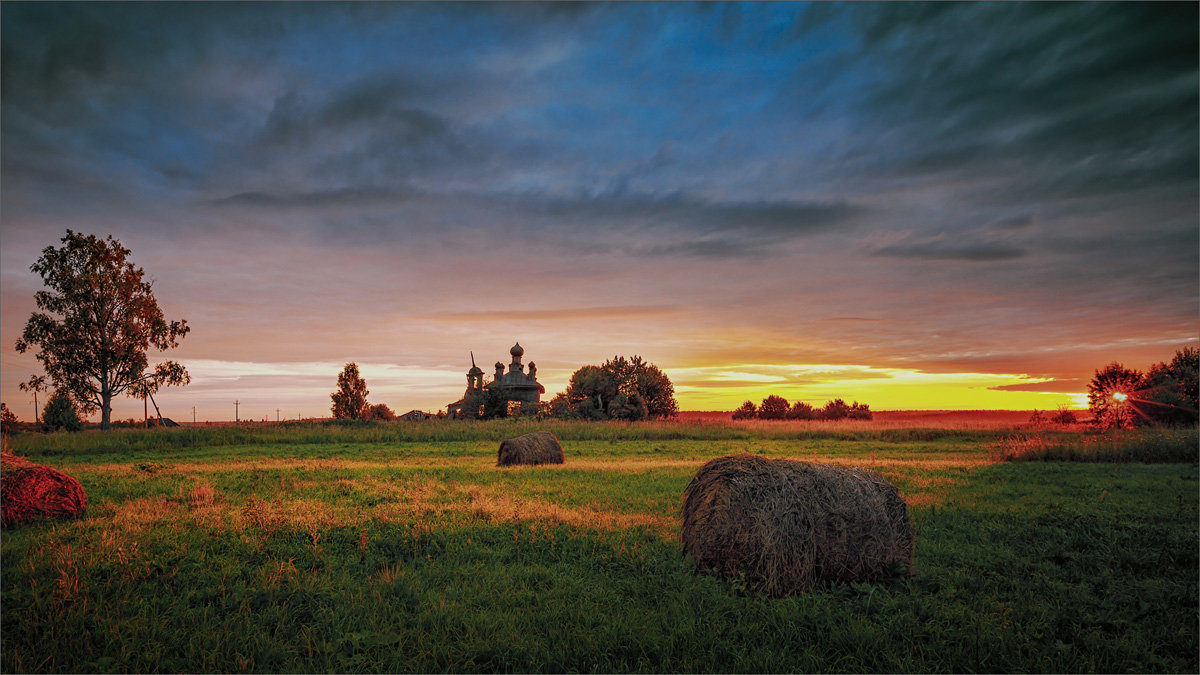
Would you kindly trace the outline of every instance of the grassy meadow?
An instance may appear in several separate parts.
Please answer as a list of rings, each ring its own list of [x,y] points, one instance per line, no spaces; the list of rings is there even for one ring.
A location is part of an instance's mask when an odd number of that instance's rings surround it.
[[[36,523],[3,531],[0,645],[4,672],[149,671],[343,672],[828,671],[1197,672],[1199,609],[1197,431],[1110,434],[1057,427],[1031,429],[981,425],[927,427],[863,423],[576,423],[503,420],[485,423],[292,424],[14,436],[8,450],[77,476],[88,493],[87,515],[79,520]],[[823,585],[802,596],[774,600],[748,593],[742,584],[694,574],[678,542],[681,492],[707,459],[739,452],[875,468],[905,494],[917,533],[914,576],[880,583]],[[555,432],[567,453],[563,466],[495,468],[498,440],[538,428]]]

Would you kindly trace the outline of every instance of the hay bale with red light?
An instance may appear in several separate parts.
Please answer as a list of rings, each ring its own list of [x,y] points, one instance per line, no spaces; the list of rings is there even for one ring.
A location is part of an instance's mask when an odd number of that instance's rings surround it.
[[[742,577],[748,588],[776,597],[805,591],[818,581],[868,581],[910,572],[914,547],[914,533],[905,502],[896,488],[875,471],[740,454],[710,460],[697,473],[683,493],[681,542],[685,553],[694,558],[696,570],[730,578]]]
[[[558,440],[552,433],[545,431],[537,431],[502,441],[498,451],[497,466],[548,464],[546,463],[560,464],[564,463],[564,452]]]
[[[81,516],[86,508],[86,494],[80,482],[72,476],[46,466],[39,465],[4,451],[0,456],[0,524],[6,527],[22,524],[41,518],[64,518]]]

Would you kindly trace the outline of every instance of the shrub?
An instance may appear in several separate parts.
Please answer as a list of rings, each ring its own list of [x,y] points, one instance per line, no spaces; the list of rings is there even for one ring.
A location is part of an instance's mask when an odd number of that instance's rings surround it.
[[[43,423],[47,429],[54,431],[60,429],[72,432],[79,431],[83,425],[76,411],[74,403],[66,391],[62,389],[57,389],[48,401],[43,411]]]
[[[770,420],[776,420],[785,419],[788,415],[790,408],[787,400],[777,395],[770,395],[764,399],[758,409],[758,415],[759,419]]]
[[[732,413],[732,419],[736,420],[749,419],[757,418],[757,408],[752,401],[747,400]]]
[[[392,421],[396,419],[396,414],[385,404],[381,403],[379,404],[371,405],[369,409],[369,419],[385,421]]]
[[[828,402],[821,411],[821,418],[828,420],[838,420],[847,418],[850,413],[850,406],[845,403],[842,399],[837,398]]]
[[[1077,423],[1077,418],[1074,412],[1065,406],[1060,404],[1055,415],[1051,416],[1050,421],[1056,424],[1062,424],[1067,425]]]
[[[0,425],[6,429],[19,423],[19,422],[15,414],[10,411],[6,404],[0,402]]]
[[[861,404],[856,401],[851,404],[851,405],[847,414],[848,419],[863,420],[872,420],[872,414],[867,404]]]
[[[789,419],[800,420],[812,420],[818,418],[818,413],[816,409],[808,403],[797,401],[790,409],[787,416]]]

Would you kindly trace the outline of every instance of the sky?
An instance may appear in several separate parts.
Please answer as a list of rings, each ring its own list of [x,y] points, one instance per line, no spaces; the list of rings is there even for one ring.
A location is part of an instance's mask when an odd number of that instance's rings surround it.
[[[1167,359],[1200,336],[1200,106],[1196,3],[590,4],[5,3],[0,10],[0,396],[20,418],[33,417],[33,399],[16,385],[41,370],[32,353],[13,349],[42,285],[29,266],[69,230],[117,238],[145,270],[167,319],[186,319],[192,330],[176,349],[150,357],[182,361],[193,381],[158,396],[165,416],[186,420],[245,419],[328,416],[337,374],[346,362],[358,362],[375,404],[434,411],[462,396],[472,352],[485,373],[519,340],[550,396],[564,389],[574,369],[619,355],[641,355],[671,376],[682,410],[724,410],[774,394],[819,405],[836,396],[876,409],[1045,409],[1078,404],[1094,371],[1115,360],[1139,369]],[[141,401],[120,398],[113,418],[141,416]]]

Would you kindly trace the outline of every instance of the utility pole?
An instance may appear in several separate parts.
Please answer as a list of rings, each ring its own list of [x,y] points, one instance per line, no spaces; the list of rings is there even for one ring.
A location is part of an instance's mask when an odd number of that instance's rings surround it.
[[[195,426],[196,422],[196,410],[195,406],[192,407],[193,417],[193,423]]]
[[[240,403],[240,401],[235,400],[235,423],[238,423],[239,419],[238,414],[238,407]]]
[[[276,409],[277,415],[277,424],[280,420],[280,409],[278,408]]]

